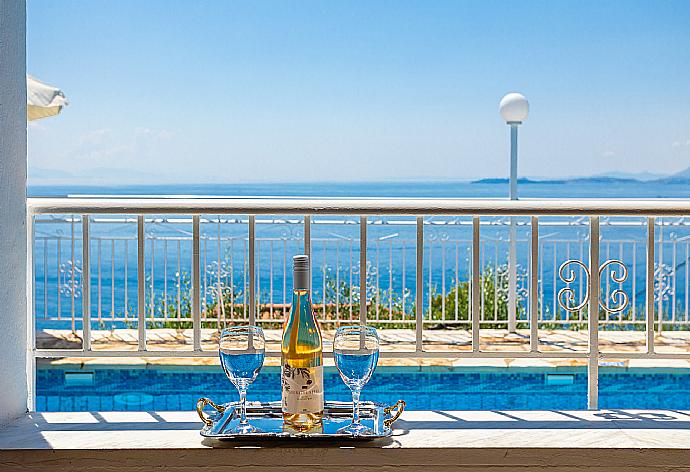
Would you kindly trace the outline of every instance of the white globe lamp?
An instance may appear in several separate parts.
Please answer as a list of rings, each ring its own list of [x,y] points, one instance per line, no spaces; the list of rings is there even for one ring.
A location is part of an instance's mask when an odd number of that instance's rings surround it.
[[[519,124],[523,122],[527,119],[529,112],[529,103],[525,96],[519,93],[509,93],[502,98],[499,105],[499,110],[502,118],[509,124]]]

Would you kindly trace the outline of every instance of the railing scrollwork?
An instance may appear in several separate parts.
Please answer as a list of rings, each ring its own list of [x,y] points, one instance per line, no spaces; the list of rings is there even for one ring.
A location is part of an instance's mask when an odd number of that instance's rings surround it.
[[[589,284],[587,283],[585,292],[579,304],[577,302],[574,290],[569,285],[577,280],[577,275],[573,266],[579,267],[585,278],[585,282],[588,282],[590,276],[590,272],[588,268],[582,261],[572,259],[564,262],[559,269],[559,278],[568,285],[559,290],[557,297],[559,306],[567,312],[577,312],[584,308],[590,299]],[[617,288],[611,292],[607,299],[605,294],[603,300],[600,296],[599,306],[604,310],[610,313],[618,313],[624,311],[629,304],[629,298],[626,292],[621,288]],[[622,261],[613,259],[604,262],[598,269],[600,282],[604,273],[608,267],[611,280],[615,283],[620,284],[624,283],[628,277],[628,271],[626,266]]]
[[[577,276],[572,267],[574,265],[580,267],[584,272],[587,279],[589,278],[589,271],[585,264],[578,260],[572,259],[564,262],[559,269],[559,276],[562,281],[568,285],[560,290],[557,295],[559,306],[568,312],[577,312],[585,307],[589,299],[589,290],[587,286],[583,299],[580,303],[576,304],[575,292],[568,284],[575,282]]]
[[[620,313],[626,309],[629,303],[629,298],[626,292],[621,288],[617,288],[611,292],[608,298],[600,299],[599,303],[601,308],[610,313]],[[616,283],[621,284],[627,280],[628,272],[626,265],[619,260],[608,260],[601,265],[599,269],[599,278],[601,281],[601,276],[605,269],[610,266],[616,266],[620,269],[620,273],[615,269],[611,268],[609,273],[612,281]],[[609,305],[609,301],[614,305]]]

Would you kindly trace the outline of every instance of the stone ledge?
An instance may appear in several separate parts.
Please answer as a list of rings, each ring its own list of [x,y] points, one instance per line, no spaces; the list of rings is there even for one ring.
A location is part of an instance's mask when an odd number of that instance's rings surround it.
[[[150,470],[159,466],[174,470],[305,470],[369,471],[390,468],[409,470],[507,470],[690,470],[690,412],[651,410],[603,410],[598,411],[409,411],[397,422],[394,436],[390,439],[367,442],[328,442],[220,443],[201,439],[198,433],[200,423],[194,412],[127,412],[31,413],[0,430],[0,470]]]

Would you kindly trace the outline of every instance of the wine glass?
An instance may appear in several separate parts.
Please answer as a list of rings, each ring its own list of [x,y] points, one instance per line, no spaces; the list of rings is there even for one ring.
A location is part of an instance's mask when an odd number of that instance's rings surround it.
[[[357,325],[358,326],[345,326],[337,329],[333,340],[335,363],[342,379],[352,392],[353,406],[353,414],[352,423],[338,430],[338,433],[348,433],[358,436],[373,435],[374,431],[362,424],[359,415],[359,403],[361,390],[370,379],[376,367],[379,355],[379,338],[376,330],[370,327]]]
[[[225,374],[237,389],[240,397],[240,420],[238,425],[228,432],[236,434],[245,434],[258,431],[258,429],[251,425],[246,418],[246,395],[248,387],[256,378],[264,362],[265,350],[265,340],[262,328],[255,326],[237,326],[222,330],[219,343],[219,357]]]

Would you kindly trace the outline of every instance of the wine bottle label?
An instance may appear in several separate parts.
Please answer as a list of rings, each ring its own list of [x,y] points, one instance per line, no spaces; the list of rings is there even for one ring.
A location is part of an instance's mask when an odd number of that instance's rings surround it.
[[[297,414],[322,412],[324,408],[323,377],[323,366],[307,367],[292,367],[288,362],[284,362],[281,371],[282,393],[282,411],[285,413]]]

